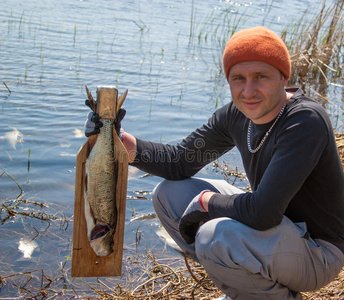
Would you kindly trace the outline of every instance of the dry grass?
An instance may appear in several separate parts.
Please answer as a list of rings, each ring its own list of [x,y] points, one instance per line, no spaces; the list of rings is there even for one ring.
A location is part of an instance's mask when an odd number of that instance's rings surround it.
[[[0,277],[0,291],[3,289],[17,289],[17,296],[26,299],[48,299],[52,298],[61,299],[99,299],[106,300],[110,299],[123,300],[180,300],[184,299],[209,300],[218,297],[222,294],[209,279],[203,267],[196,263],[186,258],[183,266],[183,259],[179,258],[173,263],[163,263],[151,254],[148,254],[146,262],[142,257],[133,258],[127,267],[135,270],[135,278],[138,283],[125,287],[113,280],[110,285],[105,279],[97,278],[97,283],[89,284],[82,280],[78,281],[72,280],[68,275],[68,269],[62,271],[61,276],[49,278],[41,269],[20,273],[12,274]],[[344,267],[338,277],[332,282],[319,290],[302,294],[303,300],[327,300],[329,299],[344,300]],[[173,267],[174,263],[178,266]],[[60,286],[62,282],[64,286]]]
[[[152,268],[152,273],[149,279],[145,282],[139,285],[131,292],[124,292],[121,298],[117,295],[103,295],[103,299],[125,299],[131,300],[136,299],[161,299],[176,300],[187,299],[208,300],[218,297],[222,294],[213,284],[208,278],[202,266],[195,263],[189,264],[188,260],[186,260],[186,268],[181,268],[175,271],[165,265],[157,265]],[[337,278],[326,286],[316,291],[304,293],[301,293],[304,300],[327,300],[331,299],[342,300],[344,299],[344,267]],[[157,272],[157,267],[161,271]]]
[[[341,160],[341,161],[344,169],[344,135],[343,133],[341,134],[336,134],[336,141],[338,150]]]
[[[325,1],[319,13],[314,11],[314,17],[306,22],[302,17],[299,23],[291,25],[282,32],[282,37],[285,41],[291,54],[292,70],[291,77],[289,81],[289,85],[301,85],[306,92],[313,85],[315,90],[317,90],[320,94],[325,95],[326,88],[334,81],[343,79],[343,59],[344,33],[343,11],[344,1],[333,1],[329,6]]]
[[[326,300],[330,299],[337,300],[343,300],[344,298],[344,267],[337,278],[326,286],[316,291],[312,292],[303,293],[302,295],[305,300]]]

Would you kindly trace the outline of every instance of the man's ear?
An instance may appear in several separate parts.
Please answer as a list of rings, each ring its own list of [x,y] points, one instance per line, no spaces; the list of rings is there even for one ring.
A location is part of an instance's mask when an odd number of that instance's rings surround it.
[[[286,86],[288,81],[289,80],[285,78],[284,74],[280,71],[280,77],[284,84],[282,85],[285,86]]]

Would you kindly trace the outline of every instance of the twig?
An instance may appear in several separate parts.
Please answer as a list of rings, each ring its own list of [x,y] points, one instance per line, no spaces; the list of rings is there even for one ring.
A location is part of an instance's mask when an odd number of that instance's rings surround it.
[[[23,194],[23,190],[14,178],[10,176],[7,172],[3,170],[3,172],[0,176],[0,177],[4,174],[6,174],[17,186],[20,190],[21,191],[19,195],[18,194],[17,199],[21,197],[20,196]]]
[[[192,271],[187,259],[187,256],[183,253],[184,260],[186,265],[187,269],[192,277],[196,282],[198,282],[201,280],[192,272],[194,271]]]
[[[155,292],[148,293],[144,296],[147,300],[147,298],[156,296],[160,294],[164,290],[170,287],[171,285],[176,286],[180,284],[180,279],[179,277],[172,268],[166,265],[160,264],[156,266],[155,265],[152,269],[152,273],[156,269],[161,267],[166,268],[171,271],[170,273],[159,275],[161,276],[154,277],[139,285],[131,292],[131,296],[137,298],[139,298],[144,297],[141,295],[135,295],[136,292],[141,288],[146,288],[147,284],[151,283],[154,284],[154,282],[158,279],[164,278],[173,275],[175,275],[178,280],[178,282],[168,281],[162,288]]]
[[[5,82],[3,80],[3,83],[7,89],[10,94],[11,94],[11,91]]]

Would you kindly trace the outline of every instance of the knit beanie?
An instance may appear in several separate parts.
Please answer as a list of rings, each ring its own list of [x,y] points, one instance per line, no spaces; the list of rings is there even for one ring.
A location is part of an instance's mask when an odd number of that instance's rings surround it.
[[[237,63],[249,61],[261,61],[269,64],[281,71],[287,80],[290,78],[291,66],[289,54],[286,46],[282,39],[275,33],[269,29],[261,26],[242,30],[234,34],[228,41],[223,54],[223,62],[224,72],[227,79],[228,80],[230,69]]]

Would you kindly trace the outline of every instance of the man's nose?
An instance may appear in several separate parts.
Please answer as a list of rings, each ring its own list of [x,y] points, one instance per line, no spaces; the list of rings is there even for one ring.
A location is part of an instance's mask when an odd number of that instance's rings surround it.
[[[247,98],[251,98],[255,96],[256,94],[257,93],[255,84],[251,80],[247,80],[244,87],[243,92],[244,97]]]

